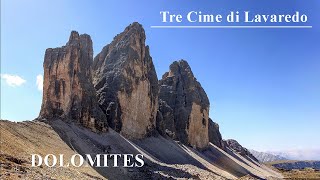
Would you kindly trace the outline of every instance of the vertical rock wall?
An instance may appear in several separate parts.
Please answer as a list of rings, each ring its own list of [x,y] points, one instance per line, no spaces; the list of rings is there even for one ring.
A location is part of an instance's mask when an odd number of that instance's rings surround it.
[[[209,118],[209,127],[208,131],[209,135],[209,141],[214,144],[220,148],[223,148],[222,143],[222,138],[221,134],[219,130],[219,126],[218,124],[214,122]]]
[[[92,71],[91,67],[93,58],[92,42],[90,36],[85,34],[79,36],[78,32],[72,31],[69,40],[65,46],[58,48],[48,48],[45,53],[44,64],[43,63],[44,71],[44,76],[43,97],[41,109],[39,116],[40,119],[51,119],[58,118],[75,122],[80,124],[95,131],[105,131],[107,126],[106,118],[98,105],[94,88],[92,82]]]
[[[100,53],[94,58],[94,80],[93,82],[96,89],[100,106],[106,115],[110,127],[114,129],[129,138],[134,139],[139,139],[144,137],[155,128],[157,109],[158,111],[158,81],[154,66],[149,51],[149,47],[145,45],[146,38],[144,29],[142,27],[139,23],[133,23],[126,28],[122,33],[118,34],[110,44],[104,47]]]
[[[183,60],[179,60],[170,65],[170,70],[164,74],[162,78],[159,82],[160,87],[159,94],[159,98],[163,101],[160,105],[159,109],[162,115],[162,119],[163,123],[159,122],[156,124],[164,124],[164,126],[159,130],[165,133],[171,132],[175,136],[173,137],[184,143],[200,149],[207,147],[209,142],[208,131],[209,107],[209,100],[204,90],[194,76],[188,63]]]

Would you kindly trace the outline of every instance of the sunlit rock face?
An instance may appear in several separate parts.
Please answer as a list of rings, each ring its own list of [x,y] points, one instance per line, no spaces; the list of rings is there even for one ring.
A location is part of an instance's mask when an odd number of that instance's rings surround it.
[[[126,27],[124,31],[116,36],[110,44],[106,45],[98,55],[94,59],[93,69],[94,69],[93,81],[97,94],[100,106],[106,115],[109,126],[128,138],[133,139],[139,139],[145,137],[155,129],[156,118],[158,107],[158,81],[154,66],[149,51],[149,47],[145,45],[146,36],[143,27],[138,23],[134,23]]]
[[[157,124],[163,125],[157,129],[164,134],[167,134],[184,143],[200,149],[207,147],[209,142],[208,131],[209,107],[209,100],[204,90],[194,76],[188,63],[184,60],[183,60],[173,62],[170,66],[170,70],[164,74],[162,78],[159,82],[159,95],[160,103],[159,110],[161,114],[161,118],[159,118]]]
[[[92,83],[92,69],[93,55],[92,42],[90,36],[86,34],[79,35],[77,31],[72,31],[69,40],[66,45],[58,48],[48,48],[45,53],[43,68],[44,66],[44,76],[43,97],[41,109],[39,116],[39,119],[44,119],[49,120],[57,118],[78,123],[85,127],[89,128],[95,131],[107,131],[107,126],[106,117],[100,108],[98,104],[94,87]]]

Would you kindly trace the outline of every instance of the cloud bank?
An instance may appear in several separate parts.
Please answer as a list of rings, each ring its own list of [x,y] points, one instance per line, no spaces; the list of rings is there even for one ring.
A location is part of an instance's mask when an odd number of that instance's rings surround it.
[[[293,160],[320,160],[320,149],[297,149],[293,150],[289,150],[281,152],[268,152],[275,155],[279,155],[288,159]]]

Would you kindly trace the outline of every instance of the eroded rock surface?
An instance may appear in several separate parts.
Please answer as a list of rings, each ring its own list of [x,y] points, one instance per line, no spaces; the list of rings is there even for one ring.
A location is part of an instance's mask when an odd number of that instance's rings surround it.
[[[43,97],[41,110],[39,115],[39,119],[45,119],[49,120],[55,118],[59,118],[65,120],[71,120],[95,131],[106,131],[107,124],[105,116],[99,107],[97,101],[94,87],[92,83],[92,71],[91,67],[93,60],[93,55],[92,42],[90,36],[86,34],[79,35],[77,31],[72,31],[69,40],[66,45],[58,48],[48,48],[45,53],[44,64],[43,63],[44,71],[44,76]]]
[[[241,155],[245,157],[245,156],[249,157],[254,160],[258,162],[259,162],[250,152],[248,149],[239,144],[236,140],[232,139],[227,139],[229,140],[224,140],[224,142],[222,143],[224,143],[226,147],[228,147],[235,152],[240,154]]]
[[[160,104],[159,110],[161,113],[163,122],[158,122],[156,123],[161,125],[158,130],[163,133],[170,134],[183,143],[188,144],[199,149],[207,147],[209,141],[208,132],[209,100],[204,90],[194,76],[188,63],[184,60],[183,60],[173,62],[170,66],[170,70],[164,74],[162,78],[159,82],[160,87],[159,94]],[[157,119],[160,121],[161,118]]]
[[[158,107],[158,81],[154,66],[149,51],[149,47],[145,45],[146,38],[144,29],[142,27],[139,23],[133,23],[126,28],[122,33],[117,35],[111,43],[103,48],[101,52],[94,58],[94,85],[97,91],[98,99],[101,108],[107,116],[107,120],[111,128],[112,128],[129,138],[139,139],[144,137],[155,128],[156,118]]]

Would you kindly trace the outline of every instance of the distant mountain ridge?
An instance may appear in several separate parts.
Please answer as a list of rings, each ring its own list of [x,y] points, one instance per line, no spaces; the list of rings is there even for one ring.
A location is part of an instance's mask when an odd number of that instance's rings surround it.
[[[319,161],[320,159],[320,149],[295,149],[291,150],[283,151],[279,151],[267,152],[276,155],[278,155],[286,158],[287,159],[294,160],[307,161],[305,160],[314,161]]]
[[[284,156],[276,155],[271,153],[265,152],[261,152],[250,149],[249,148],[249,152],[261,162],[269,162],[283,160],[287,160],[287,158],[283,157]]]
[[[297,150],[292,150],[280,152],[281,151],[271,151],[261,152],[250,149],[249,148],[249,152],[254,156],[261,162],[269,162],[286,160],[303,161],[309,161],[307,162],[314,161],[319,161],[320,159],[320,150],[315,149]]]

